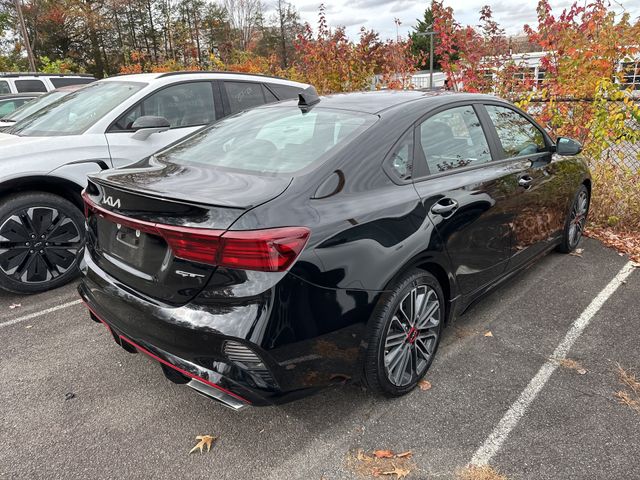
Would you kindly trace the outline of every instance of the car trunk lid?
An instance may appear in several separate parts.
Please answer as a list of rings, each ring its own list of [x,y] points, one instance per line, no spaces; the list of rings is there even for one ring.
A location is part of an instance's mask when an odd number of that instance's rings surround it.
[[[127,288],[167,303],[179,305],[186,303],[203,289],[216,268],[213,260],[220,236],[245,212],[254,206],[268,201],[283,192],[289,184],[289,178],[270,182],[258,177],[255,181],[251,175],[227,174],[221,171],[214,174],[200,175],[188,167],[180,166],[180,172],[164,169],[136,169],[108,172],[92,176],[84,194],[88,226],[87,247],[95,262],[107,273]],[[176,181],[174,175],[180,175],[184,182]]]

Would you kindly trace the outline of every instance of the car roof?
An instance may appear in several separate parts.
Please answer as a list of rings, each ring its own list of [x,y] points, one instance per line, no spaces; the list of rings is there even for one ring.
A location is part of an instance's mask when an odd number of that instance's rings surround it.
[[[30,72],[0,72],[0,78],[11,78],[34,77],[44,77],[48,78],[69,77],[94,78],[94,76],[90,74],[61,73],[52,73]]]
[[[400,106],[420,101],[435,105],[450,103],[456,101],[468,101],[501,100],[491,95],[461,93],[442,90],[425,91],[409,90],[402,91],[396,90],[383,90],[381,91],[373,91],[335,94],[320,97],[320,101],[317,105],[318,108],[329,108],[355,111],[374,114],[380,114],[385,111],[392,110]],[[297,101],[289,100],[275,105],[297,105]],[[267,105],[259,108],[267,108]]]
[[[309,85],[308,84],[292,81],[284,78],[257,74],[252,74],[240,72],[208,71],[177,71],[173,72],[142,73],[138,74],[124,74],[106,78],[100,81],[129,81],[151,83],[157,80],[169,78],[175,78],[176,80],[191,79],[226,79],[244,81],[250,80],[263,82],[274,83],[296,86],[303,88]]]

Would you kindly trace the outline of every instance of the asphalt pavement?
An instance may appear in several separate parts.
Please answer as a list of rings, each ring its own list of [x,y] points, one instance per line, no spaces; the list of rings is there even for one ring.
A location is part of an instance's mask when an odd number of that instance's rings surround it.
[[[615,393],[623,389],[618,376],[618,365],[640,377],[640,269],[634,269],[597,309],[589,307],[629,261],[593,240],[585,239],[581,256],[550,254],[478,303],[446,330],[438,355],[427,376],[433,388],[391,400],[372,395],[357,386],[336,387],[284,406],[246,409],[236,413],[165,379],[157,365],[140,355],[131,355],[116,345],[104,327],[91,321],[83,305],[76,301],[75,284],[28,298],[0,292],[0,479],[35,479],[153,478],[158,479],[339,479],[366,478],[372,470],[356,454],[382,449],[413,453],[409,460],[398,461],[409,470],[408,479],[455,478],[497,429],[509,427],[488,463],[510,479],[640,479],[640,412],[620,403]],[[568,333],[586,313],[589,320],[567,353],[567,358],[547,378],[522,410],[519,401]],[[188,455],[197,434],[219,437],[209,453]]]

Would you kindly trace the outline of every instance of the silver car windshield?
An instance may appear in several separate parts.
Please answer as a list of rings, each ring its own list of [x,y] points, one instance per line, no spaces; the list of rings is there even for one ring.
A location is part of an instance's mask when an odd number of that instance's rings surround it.
[[[147,85],[139,82],[111,81],[107,82],[97,82],[64,96],[23,118],[7,129],[5,133],[23,136],[53,136],[76,135],[81,134],[89,128],[115,107]]]
[[[27,103],[8,115],[2,118],[2,122],[16,122],[47,106],[66,95],[70,92],[58,91],[54,91],[35,99]]]
[[[264,173],[292,173],[305,168],[328,153],[346,145],[376,121],[378,117],[370,114],[351,111],[326,109],[316,107],[307,113],[296,107],[276,107],[260,108],[246,111],[218,122],[180,143],[156,156],[160,161],[180,164],[193,163]]]

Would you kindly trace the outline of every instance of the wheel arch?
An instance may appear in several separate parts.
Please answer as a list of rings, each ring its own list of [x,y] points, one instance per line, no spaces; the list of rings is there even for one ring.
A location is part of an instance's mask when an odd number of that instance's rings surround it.
[[[433,252],[423,251],[404,264],[396,273],[387,284],[385,289],[389,290],[392,285],[403,275],[407,272],[413,269],[418,269],[429,273],[434,276],[440,285],[445,298],[446,314],[445,318],[447,323],[451,320],[452,308],[452,302],[458,297],[458,291],[454,276],[448,267],[448,261],[443,253],[434,254]]]
[[[14,178],[6,181],[0,184],[0,199],[12,194],[18,193],[37,192],[45,192],[57,195],[69,201],[82,211],[83,205],[81,194],[83,187],[72,181],[67,179],[50,175],[37,175],[33,176]]]

